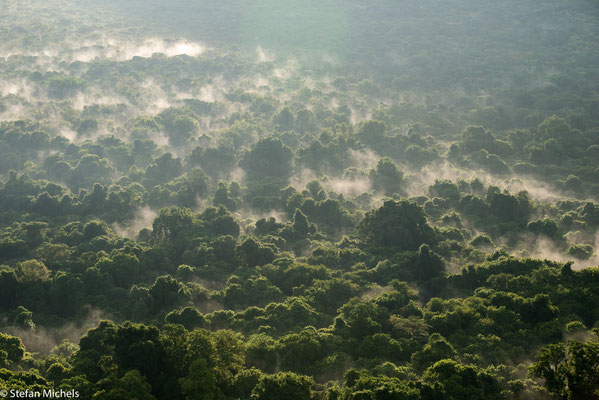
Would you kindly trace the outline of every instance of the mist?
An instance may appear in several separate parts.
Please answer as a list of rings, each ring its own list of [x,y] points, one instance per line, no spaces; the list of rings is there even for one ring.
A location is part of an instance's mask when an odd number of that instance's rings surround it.
[[[25,0],[0,6],[0,366],[6,378],[0,389],[56,387],[81,391],[81,398],[137,395],[149,399],[221,398],[265,398],[293,392],[298,400],[359,397],[460,398],[473,393],[482,398],[548,398],[578,392],[581,381],[599,381],[594,367],[583,371],[573,367],[574,350],[591,354],[598,342],[591,329],[599,325],[599,134],[597,79],[599,12],[596,0],[479,2],[473,0],[339,1],[208,1]],[[548,348],[557,355],[552,363],[569,377],[552,389],[545,375]],[[71,355],[51,351],[66,340],[74,344]],[[104,319],[111,322],[82,339]]]

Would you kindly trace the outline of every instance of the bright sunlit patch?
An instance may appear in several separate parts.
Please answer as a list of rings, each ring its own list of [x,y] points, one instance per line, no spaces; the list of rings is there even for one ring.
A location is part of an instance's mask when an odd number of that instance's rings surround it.
[[[186,55],[191,57],[195,57],[203,53],[206,49],[205,45],[183,39],[174,41],[163,39],[151,38],[140,43],[134,42],[124,42],[109,40],[103,43],[101,42],[74,50],[72,57],[74,61],[88,62],[98,58],[114,59],[120,61],[125,61],[137,57],[148,58],[155,54],[163,54],[169,57],[180,55]]]

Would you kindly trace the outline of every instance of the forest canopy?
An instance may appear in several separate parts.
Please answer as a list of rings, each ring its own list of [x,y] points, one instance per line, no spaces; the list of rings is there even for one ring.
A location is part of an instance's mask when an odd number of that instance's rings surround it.
[[[558,399],[599,399],[599,3],[594,0],[502,1],[447,0],[365,1],[159,1],[26,0],[2,4],[0,38],[0,393],[62,391],[83,399],[195,400]]]

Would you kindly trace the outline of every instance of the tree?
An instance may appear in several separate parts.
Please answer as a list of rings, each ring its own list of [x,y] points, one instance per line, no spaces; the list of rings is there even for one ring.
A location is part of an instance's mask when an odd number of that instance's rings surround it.
[[[572,246],[568,248],[567,253],[573,257],[584,260],[589,259],[590,259],[593,254],[593,248],[591,245],[587,244],[578,244]]]
[[[441,275],[445,269],[444,263],[440,256],[433,252],[432,251],[427,244],[422,244],[419,249],[417,254],[418,260],[418,269],[414,273],[416,278],[421,281],[426,281]]]
[[[161,310],[166,308],[175,306],[189,299],[189,294],[183,285],[175,279],[168,275],[164,275],[157,278],[154,283],[149,289],[149,293],[152,300],[152,305],[155,310]]]
[[[101,158],[95,154],[85,154],[79,161],[76,167],[74,168],[70,183],[71,181],[74,187],[88,187],[97,182],[106,183],[115,172],[114,168],[110,166],[109,161],[105,158]]]
[[[203,225],[203,232],[205,235],[216,236],[220,236],[229,235],[235,237],[239,236],[240,232],[240,226],[227,210],[224,206],[219,206],[218,208],[210,207],[206,208],[203,213],[198,216]]]
[[[219,148],[209,147],[205,149],[198,147],[188,156],[187,161],[188,165],[199,165],[210,177],[217,178],[224,178],[228,176],[231,170],[235,166],[236,160],[235,154],[231,149],[224,147],[217,147]]]
[[[50,277],[50,272],[46,266],[41,262],[37,260],[29,260],[18,263],[19,270],[21,274],[21,281],[26,283],[35,282],[45,282],[49,281]]]
[[[153,160],[153,162],[146,168],[146,176],[151,182],[164,183],[182,174],[183,170],[182,164],[180,158],[173,158],[172,154],[168,152]],[[151,185],[146,187],[151,187]]]
[[[160,335],[159,331],[156,327],[139,324],[133,324],[127,322],[122,325],[117,327],[114,335],[109,339],[108,344],[112,346],[114,350],[114,361],[119,370],[123,373],[130,370],[138,370],[153,386],[155,392],[160,388],[164,378],[165,373],[163,360],[166,358],[165,351],[160,340]]]
[[[599,341],[595,338],[583,343],[577,340],[570,340],[567,345],[561,343],[548,345],[538,353],[537,360],[530,368],[530,374],[534,377],[544,379],[544,385],[548,392],[557,399],[599,399]],[[595,334],[599,339],[599,332],[595,330]]]
[[[308,327],[297,333],[284,336],[279,341],[278,351],[282,358],[281,369],[307,373],[313,369],[315,364],[318,360],[323,358],[323,345],[317,331],[312,327]]]
[[[546,218],[542,220],[531,221],[527,225],[528,230],[537,234],[544,235],[551,238],[555,238],[558,232],[558,225],[555,221],[551,219]]]
[[[181,391],[189,400],[213,399],[219,396],[220,390],[217,386],[217,378],[215,374],[215,345],[211,338],[210,332],[202,329],[196,329],[188,335],[184,359],[179,361],[189,366],[186,375],[179,380]]]
[[[209,366],[208,361],[205,359],[199,358],[193,361],[189,369],[189,374],[179,380],[181,391],[185,396],[186,400],[209,400],[218,399],[220,390],[216,386],[216,379],[213,371]]]
[[[192,136],[198,128],[197,121],[192,117],[193,113],[188,108],[176,108],[170,107],[161,112],[155,119],[159,123],[161,124],[168,135],[170,143],[174,146],[180,146],[186,143]]]
[[[399,251],[416,250],[423,244],[434,244],[436,240],[434,230],[428,225],[424,211],[421,206],[406,200],[396,201],[388,200],[378,209],[367,212],[364,218],[357,227],[358,237],[363,246],[374,252],[386,254]]]
[[[455,205],[460,199],[460,193],[457,185],[451,181],[446,179],[436,179],[433,185],[432,184],[428,189],[431,197],[438,197],[447,199],[451,200]]]
[[[143,272],[140,262],[136,255],[132,253],[119,252],[114,254],[113,259],[105,258],[100,259],[94,266],[102,273],[104,273],[112,277],[116,285],[127,289],[132,283],[138,280]]]
[[[81,309],[85,295],[85,287],[80,278],[60,271],[54,278],[49,294],[50,296],[50,302],[55,313],[61,316],[67,317],[77,313]]]
[[[370,120],[365,122],[364,122],[357,132],[357,136],[361,142],[367,145],[374,146],[381,145],[385,141],[387,128],[386,124],[384,122],[375,120]]]
[[[17,363],[22,360],[25,354],[25,348],[20,338],[2,333],[0,333],[0,365],[4,366],[5,362],[8,361],[15,363]]]
[[[162,209],[158,217],[153,222],[153,236],[159,240],[166,240],[176,242],[182,240],[191,234],[197,219],[196,215],[191,210],[186,208],[184,209],[176,207],[168,209]]]
[[[179,324],[183,325],[186,329],[191,330],[198,328],[203,328],[207,323],[207,321],[203,315],[194,307],[186,307],[181,310],[176,310],[172,311],[166,315],[165,320],[168,323],[175,324]]]
[[[372,169],[369,174],[370,180],[374,189],[377,190],[382,191],[385,195],[390,196],[396,193],[402,194],[404,190],[402,186],[404,178],[403,174],[392,160],[387,157],[384,157],[379,160],[375,169]]]
[[[262,246],[251,237],[247,239],[240,245],[236,249],[236,255],[244,266],[253,267],[258,265],[261,266],[274,261],[275,255],[272,249],[266,246]]]
[[[284,131],[288,131],[292,129],[295,123],[295,117],[291,112],[288,107],[285,107],[278,112],[278,113],[273,116],[273,123],[279,126],[280,130]]]
[[[544,140],[553,138],[557,140],[564,148],[573,150],[580,146],[584,142],[584,138],[581,132],[572,128],[564,118],[552,115],[539,124],[537,128],[537,134],[540,139]]]
[[[296,210],[293,220],[293,230],[298,234],[302,236],[304,236],[308,234],[310,230],[309,224],[306,217],[300,210]]]
[[[369,301],[362,301],[358,298],[353,298],[340,308],[341,315],[349,328],[352,336],[356,338],[361,338],[381,332],[382,328],[381,321],[386,319],[385,318],[386,311],[373,302]]]
[[[435,385],[442,385],[442,391],[448,398],[469,400],[488,399],[500,400],[505,398],[502,386],[496,376],[484,371],[480,371],[476,367],[463,365],[453,360],[445,359],[435,363],[434,365],[427,369],[424,375],[424,380],[430,382]]]
[[[102,221],[96,220],[92,220],[84,225],[83,232],[83,240],[90,240],[98,236],[110,234],[110,228]]]
[[[482,149],[488,152],[494,153],[494,149],[496,141],[495,137],[490,131],[486,130],[481,126],[469,126],[462,132],[461,143],[460,147],[470,154]]]
[[[430,334],[428,342],[421,350],[412,355],[412,364],[418,369],[422,370],[432,365],[438,361],[445,359],[456,359],[457,353],[453,346],[442,336],[437,333],[435,333],[431,335]]]
[[[217,188],[215,192],[212,204],[217,207],[222,205],[230,211],[236,211],[239,207],[240,200],[230,197],[230,193],[225,183],[221,181],[218,183]]]
[[[501,193],[497,191],[492,191],[490,187],[486,200],[489,204],[489,209],[490,213],[502,221],[513,222],[520,224],[525,224],[529,213],[529,209],[528,196],[524,193],[518,197],[505,193]]]
[[[240,162],[240,166],[247,172],[247,177],[252,181],[257,181],[266,179],[277,180],[284,180],[288,178],[292,171],[293,165],[292,166],[293,154],[290,148],[285,145],[278,139],[270,137],[262,139],[256,143]]]
[[[86,86],[86,82],[78,78],[69,76],[61,75],[56,74],[48,80],[48,95],[51,97],[61,99],[71,96],[77,91],[81,89]]]
[[[208,189],[209,180],[207,176],[201,168],[194,168],[189,171],[183,176],[170,181],[166,186],[169,190],[176,191],[179,205],[186,207],[195,207],[197,204],[199,199],[206,196]]]
[[[290,400],[305,400],[310,399],[312,393],[311,388],[314,383],[313,379],[309,377],[287,372],[280,372],[274,375],[266,375],[262,377],[252,392],[251,397],[252,400],[279,400],[283,399]]]
[[[106,388],[99,391],[94,394],[93,398],[100,400],[157,400],[151,393],[151,386],[138,370],[129,370],[119,380],[104,380],[99,383],[99,387],[106,386]]]

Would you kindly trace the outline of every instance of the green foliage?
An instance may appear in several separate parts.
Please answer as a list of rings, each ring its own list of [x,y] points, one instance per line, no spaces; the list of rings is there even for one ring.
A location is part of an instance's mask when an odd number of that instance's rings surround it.
[[[0,331],[0,389],[76,389],[84,399],[440,399],[597,398],[597,344],[587,330],[599,324],[599,271],[595,266],[599,215],[599,102],[597,98],[597,8],[595,2],[477,2],[465,0],[432,3],[413,1],[249,2],[67,1],[2,3],[0,88]]]
[[[22,281],[27,283],[32,282],[41,282],[48,281],[50,277],[50,272],[46,266],[41,262],[37,260],[29,260],[27,261],[20,262],[18,266]]]
[[[497,376],[491,372],[487,371],[480,371],[476,367],[461,365],[455,361],[446,359],[437,362],[425,371],[424,380],[440,386],[442,393],[450,398],[473,399],[500,399],[505,398],[506,393],[502,393],[502,387]]]
[[[252,400],[271,400],[280,399],[303,400],[311,398],[311,387],[314,381],[308,377],[291,373],[280,372],[274,375],[267,375],[262,377],[252,392],[251,397]]]
[[[256,181],[263,179],[272,180],[278,180],[287,178],[292,173],[292,153],[290,148],[286,146],[279,140],[271,137],[263,139],[256,143],[248,153],[244,157],[239,165],[247,172],[249,180]]]
[[[598,394],[597,389],[599,382],[598,366],[599,362],[599,345],[596,339],[585,342],[574,340],[568,342],[567,346],[561,343],[550,345],[538,352],[537,360],[530,368],[530,372],[533,377],[544,379],[544,385],[548,392],[556,398],[572,399],[581,398],[595,398]]]
[[[424,243],[431,244],[435,242],[435,236],[434,232],[427,222],[423,209],[414,203],[404,200],[398,201],[386,201],[381,208],[368,212],[357,228],[363,245],[377,252],[388,253],[405,250],[415,250]]]
[[[393,161],[387,157],[386,157],[379,160],[377,164],[376,169],[372,169],[369,174],[370,179],[374,189],[382,191],[385,195],[390,196],[396,193],[402,194],[404,191],[402,187],[404,177],[402,172],[397,167]]]
[[[25,354],[25,348],[20,338],[0,333],[0,354],[1,356],[0,361],[3,366],[8,362],[16,363],[20,362],[23,358]]]
[[[590,258],[593,254],[593,248],[591,245],[585,244],[587,245],[575,245],[568,248],[567,253],[572,256],[578,259],[582,259],[585,260]]]
[[[447,340],[437,333],[430,335],[428,342],[421,350],[412,355],[412,362],[416,368],[423,370],[441,360],[446,359],[455,359],[457,353],[451,344],[446,341]]]

